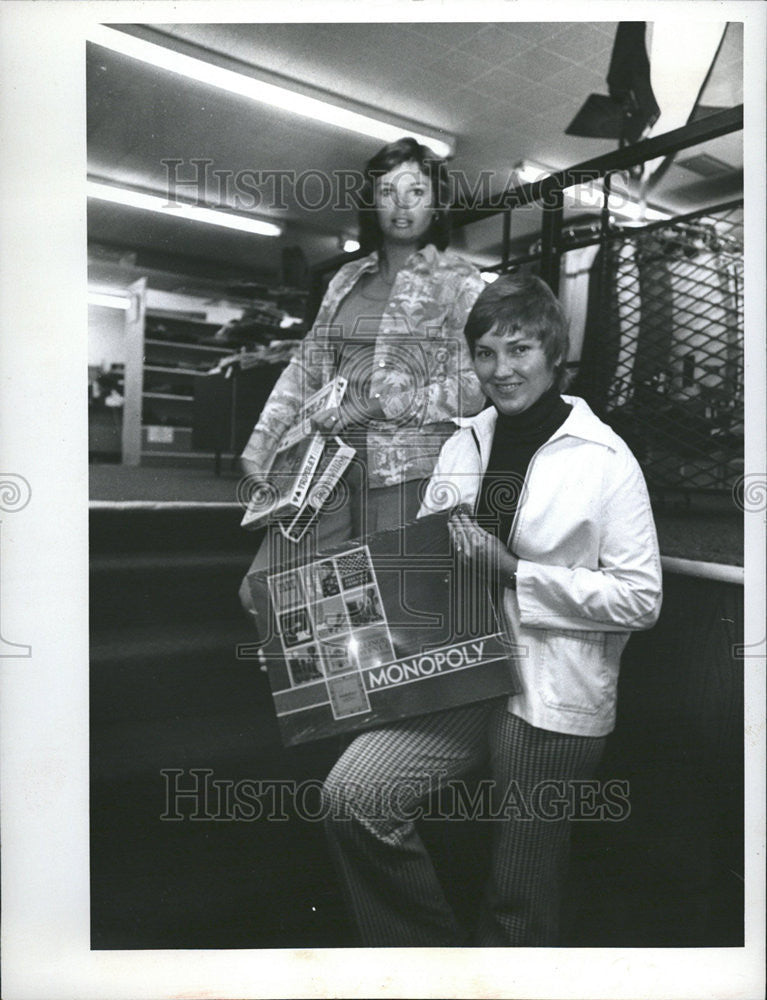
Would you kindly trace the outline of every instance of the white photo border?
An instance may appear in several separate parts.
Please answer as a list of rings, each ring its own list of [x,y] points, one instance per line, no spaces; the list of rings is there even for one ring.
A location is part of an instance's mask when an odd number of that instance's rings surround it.
[[[88,574],[86,226],[85,29],[95,22],[247,21],[604,20],[694,18],[745,22],[746,262],[747,399],[750,411],[746,469],[765,475],[765,169],[765,5],[747,2],[596,0],[587,6],[557,2],[490,2],[471,6],[451,0],[399,0],[361,4],[339,0],[301,3],[122,0],[7,1],[0,6],[0,205],[0,362],[3,471],[28,482],[32,493],[24,509],[2,516],[2,621],[4,638],[31,646],[30,656],[1,659],[2,875],[2,969],[5,1000],[156,1000],[168,997],[459,997],[719,998],[751,1000],[760,993],[764,972],[764,655],[746,659],[747,916],[745,949],[635,949],[361,950],[91,951],[89,921],[88,708]],[[763,512],[746,515],[746,644],[758,648],[765,638],[765,527]]]

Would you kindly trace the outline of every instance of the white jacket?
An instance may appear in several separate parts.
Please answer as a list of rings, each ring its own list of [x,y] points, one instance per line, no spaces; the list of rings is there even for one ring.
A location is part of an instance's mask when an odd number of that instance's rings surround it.
[[[509,549],[519,557],[516,590],[505,588],[503,609],[523,690],[509,699],[509,710],[538,728],[579,735],[603,736],[614,728],[619,660],[630,631],[650,628],[660,612],[662,585],[657,537],[644,478],[633,454],[620,437],[596,417],[582,398],[563,396],[573,408],[559,429],[540,447],[531,460],[509,539]],[[475,508],[494,433],[497,411],[492,406],[474,417],[457,421],[461,426],[442,448],[419,512],[419,517],[464,502]]]

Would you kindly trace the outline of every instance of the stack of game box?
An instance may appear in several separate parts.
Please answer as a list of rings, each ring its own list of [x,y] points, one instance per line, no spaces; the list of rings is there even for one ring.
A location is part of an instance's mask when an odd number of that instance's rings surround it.
[[[241,525],[250,530],[277,522],[283,533],[293,541],[299,541],[316,518],[355,454],[355,450],[337,437],[328,440],[321,432],[313,430],[312,421],[329,412],[338,410],[348,382],[344,377],[338,376],[308,399],[301,409],[298,421],[284,436],[263,478],[256,481],[248,499],[248,505]]]

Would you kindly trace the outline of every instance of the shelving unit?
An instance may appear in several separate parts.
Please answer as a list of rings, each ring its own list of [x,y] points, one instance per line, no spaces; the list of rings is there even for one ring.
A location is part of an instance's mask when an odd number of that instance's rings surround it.
[[[219,306],[199,308],[190,300],[190,308],[162,308],[162,294],[146,290],[146,280],[141,279],[130,288],[130,306],[126,318],[126,365],[122,452],[122,464],[185,464],[213,460],[213,453],[195,449],[193,442],[194,381],[205,376],[218,360],[232,353],[232,345],[207,343],[227,320],[238,318],[243,310]]]
[[[264,321],[247,310],[259,311],[246,299],[241,306],[148,289],[145,277],[128,288],[129,300],[125,326],[125,370],[122,433],[122,463],[128,465],[215,463],[217,471],[222,459],[234,459],[244,431],[252,427],[282,364],[266,363],[257,371],[249,371],[243,381],[242,373],[229,370],[227,379],[222,375],[207,375],[218,361],[248,349],[273,328],[277,335],[280,315],[269,317],[267,305],[262,310]],[[244,319],[241,328],[224,342],[212,343],[214,336],[223,326]],[[241,382],[239,395],[234,384]]]
[[[156,458],[180,460],[211,458],[208,453],[194,451],[192,412],[195,380],[206,377],[206,372],[215,365],[216,360],[231,353],[231,346],[216,346],[195,342],[192,338],[212,337],[220,326],[193,319],[181,318],[148,310],[145,316],[144,361],[144,385],[142,396],[141,458],[144,463]],[[191,342],[164,339],[163,334],[189,337]]]

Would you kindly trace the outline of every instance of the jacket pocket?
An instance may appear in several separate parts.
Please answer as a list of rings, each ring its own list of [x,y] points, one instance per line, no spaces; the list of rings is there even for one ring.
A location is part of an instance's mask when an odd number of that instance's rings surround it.
[[[537,644],[536,681],[541,700],[549,707],[564,711],[595,715],[603,708],[608,699],[610,676],[605,654],[605,644],[606,632],[546,629]]]

